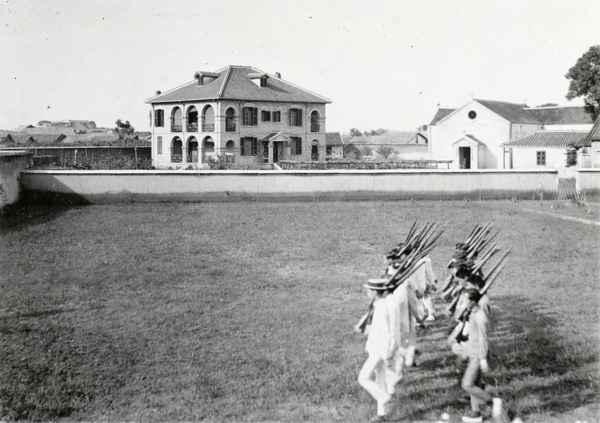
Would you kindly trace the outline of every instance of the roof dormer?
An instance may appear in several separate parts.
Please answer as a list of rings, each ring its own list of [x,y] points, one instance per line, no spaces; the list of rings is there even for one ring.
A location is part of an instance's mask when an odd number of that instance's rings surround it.
[[[219,73],[209,72],[199,71],[194,74],[194,78],[198,80],[198,85],[205,85],[213,81],[219,77],[220,75]]]
[[[265,73],[252,73],[248,74],[248,76],[255,84],[261,87],[266,87],[267,85],[267,81],[269,77],[270,76]]]

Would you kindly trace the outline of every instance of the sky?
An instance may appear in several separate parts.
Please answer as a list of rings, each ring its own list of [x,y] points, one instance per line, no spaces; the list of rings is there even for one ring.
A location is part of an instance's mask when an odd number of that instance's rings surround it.
[[[0,0],[0,130],[47,120],[79,119],[95,121],[98,126],[114,127],[116,119],[129,120],[136,130],[149,130],[149,105],[144,102],[159,90],[166,91],[193,80],[195,71],[216,71],[230,65],[248,65],[270,74],[280,71],[283,79],[330,99],[326,121],[327,131],[349,132],[349,128],[411,131],[431,121],[438,108],[458,108],[474,98],[522,103],[534,106],[546,103],[582,105],[580,98],[570,102],[565,99],[569,84],[564,75],[591,46],[600,44],[600,3],[596,0],[286,0]]]

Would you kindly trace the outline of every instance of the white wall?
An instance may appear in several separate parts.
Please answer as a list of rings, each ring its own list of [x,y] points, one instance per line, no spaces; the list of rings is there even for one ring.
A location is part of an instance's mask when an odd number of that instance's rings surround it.
[[[547,147],[529,148],[520,147],[518,148],[512,148],[513,160],[513,169],[553,169],[566,167],[566,149],[562,148],[551,148]],[[544,166],[537,165],[537,151],[546,151],[546,165]]]
[[[29,190],[74,195],[91,202],[142,201],[180,200],[184,201],[227,200],[250,198],[332,198],[347,199],[396,198],[466,198],[483,199],[519,197],[530,198],[537,190],[542,189],[551,195],[557,191],[557,172],[553,170],[542,171],[472,170],[370,170],[306,171],[98,171],[39,171],[22,172],[22,186]]]
[[[22,151],[0,151],[0,210],[6,206],[14,203],[18,200],[20,193],[20,172],[25,168],[33,153]]]

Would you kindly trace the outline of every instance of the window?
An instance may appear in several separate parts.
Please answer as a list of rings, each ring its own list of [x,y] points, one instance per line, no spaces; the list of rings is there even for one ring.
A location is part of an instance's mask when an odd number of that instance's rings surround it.
[[[262,87],[266,87],[267,85],[267,76],[261,76],[260,81],[260,86]]]
[[[472,110],[468,112],[468,115],[469,119],[474,120],[477,118],[477,114],[476,111]]]
[[[162,136],[158,136],[157,139],[157,154],[162,154]]]
[[[271,113],[272,112],[263,110],[262,112],[261,110],[261,121],[263,122],[267,122],[271,121]]]
[[[242,122],[243,125],[256,126],[258,123],[258,110],[257,108],[249,107],[244,107],[243,109]]]
[[[155,127],[164,127],[164,110],[160,109],[156,109],[155,112],[155,119],[154,124],[155,122]]]
[[[290,137],[291,141],[291,154],[294,155],[301,155],[302,153],[302,138],[300,137]]]
[[[272,114],[272,118],[273,122],[281,122],[281,111],[274,111]]]
[[[539,165],[546,165],[546,151],[537,151],[536,154],[536,164]]]
[[[289,125],[292,126],[302,126],[302,110],[300,109],[290,109],[289,114]]]
[[[243,156],[252,156],[257,154],[257,149],[258,141],[256,137],[244,137],[241,139],[240,148],[240,154]]]

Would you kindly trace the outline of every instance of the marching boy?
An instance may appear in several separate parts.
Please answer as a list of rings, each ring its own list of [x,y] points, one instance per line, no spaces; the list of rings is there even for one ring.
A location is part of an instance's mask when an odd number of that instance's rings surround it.
[[[367,295],[373,303],[373,315],[366,344],[366,349],[368,357],[361,370],[358,377],[358,382],[377,402],[377,413],[369,422],[384,422],[392,411],[390,401],[393,397],[388,392],[388,382],[386,378],[385,362],[391,358],[394,345],[390,332],[389,316],[384,299],[387,294],[386,279],[370,279],[364,286],[367,290]],[[375,374],[375,381],[371,378]]]
[[[480,304],[481,294],[477,288],[471,287],[466,289],[466,295],[467,307],[471,309],[469,320],[467,348],[468,356],[468,364],[462,379],[461,385],[463,390],[470,395],[471,403],[471,408],[467,414],[462,418],[463,422],[470,423],[477,423],[482,422],[481,410],[481,406],[494,404],[493,415],[494,419],[500,418],[500,414],[501,400],[497,398],[492,399],[491,395],[483,389],[482,378],[482,374],[488,373],[489,369],[487,360],[489,347],[488,335],[489,317],[489,307],[486,300]]]

